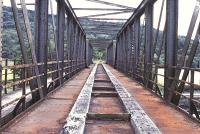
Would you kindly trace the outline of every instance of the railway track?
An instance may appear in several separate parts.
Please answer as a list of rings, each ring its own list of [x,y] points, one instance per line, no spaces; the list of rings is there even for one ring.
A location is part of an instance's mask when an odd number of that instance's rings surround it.
[[[155,125],[145,113],[142,109],[130,96],[121,85],[103,65],[101,64],[95,66],[80,94],[70,113],[67,118],[67,122],[63,128],[60,134],[66,134],[70,133],[75,134],[120,134],[124,133],[125,134],[144,133],[144,132],[156,134],[157,133],[161,133]]]
[[[60,133],[61,134],[155,134],[180,132],[189,133],[194,131],[199,134],[199,130],[196,123],[191,122],[187,117],[171,107],[167,106],[163,101],[158,99],[142,87],[140,87],[130,79],[129,80],[120,73],[116,73],[112,68],[106,65],[92,65],[89,69],[85,69],[79,74],[69,81],[64,84],[63,87],[59,88],[47,96],[44,100],[39,102],[28,109],[0,129],[2,134],[50,134],[48,133],[56,134]],[[167,110],[169,114],[165,114]],[[123,85],[119,82],[123,82]],[[180,125],[179,122],[183,122]]]

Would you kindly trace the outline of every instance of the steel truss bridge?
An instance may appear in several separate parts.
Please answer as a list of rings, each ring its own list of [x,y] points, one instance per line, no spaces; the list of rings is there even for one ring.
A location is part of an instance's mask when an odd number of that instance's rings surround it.
[[[98,133],[113,134],[121,133],[132,134],[157,134],[166,133],[173,134],[177,133],[196,134],[200,133],[200,82],[199,74],[200,70],[198,62],[200,28],[199,16],[200,6],[199,0],[197,0],[190,17],[185,19],[190,20],[187,33],[182,40],[182,44],[180,49],[180,37],[178,31],[181,26],[179,22],[184,15],[178,11],[182,1],[174,0],[142,0],[139,5],[125,5],[113,2],[109,2],[104,0],[84,0],[92,3],[96,3],[108,6],[112,6],[114,8],[97,8],[93,7],[81,8],[73,7],[70,0],[35,0],[30,2],[23,0],[9,0],[10,6],[7,7],[2,3],[6,1],[0,0],[0,84],[0,132],[3,134],[48,134],[52,133],[69,134],[94,134]],[[21,57],[12,59],[5,56],[6,37],[4,32],[10,28],[16,32]],[[93,59],[95,48],[100,48],[106,50],[106,57],[105,62],[95,63]],[[94,14],[77,17],[77,11],[104,11],[104,13]],[[106,17],[128,13],[132,15],[128,18],[114,17]],[[6,19],[7,15],[11,15],[10,27],[6,25]],[[10,33],[8,41],[13,38]],[[34,20],[30,18],[32,12]]]

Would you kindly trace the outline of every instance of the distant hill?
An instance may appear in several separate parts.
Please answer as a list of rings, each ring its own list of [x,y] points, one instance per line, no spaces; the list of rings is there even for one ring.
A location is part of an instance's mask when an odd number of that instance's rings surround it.
[[[3,21],[4,19],[3,28],[3,41],[2,39],[3,47],[3,58],[7,58],[12,59],[16,58],[20,59],[21,55],[20,46],[19,47],[18,37],[15,28],[15,24],[13,18],[12,10],[11,7],[3,7]],[[80,22],[83,26],[85,28],[95,28],[94,25],[117,25],[117,27],[122,25],[122,23],[103,22],[95,21],[87,19],[81,19]],[[53,51],[55,47],[53,38],[52,19],[50,15],[49,17],[49,50],[52,51]],[[92,33],[87,35],[88,38],[103,39],[110,39],[114,38],[113,36],[109,36],[104,34],[98,35],[94,33]],[[178,53],[178,55],[181,55],[181,50],[182,50],[185,38],[184,36],[179,36]],[[31,24],[33,34],[34,32],[34,11],[29,10],[28,13],[29,13],[29,17]],[[200,58],[200,48],[198,48],[197,53],[194,60],[194,67],[199,62]],[[160,60],[161,63],[164,63],[164,52],[163,50]],[[159,32],[159,38],[158,43],[159,45],[161,41],[162,31]],[[22,17],[22,14],[19,8],[19,16]],[[101,52],[104,54],[99,54],[105,56],[105,52],[103,51]],[[23,28],[23,22],[21,22]],[[156,30],[154,28],[154,34]],[[100,51],[98,49],[98,55]],[[26,39],[26,34],[24,36]],[[94,56],[97,57],[99,57],[98,56]],[[27,48],[28,50],[28,45]]]
[[[7,58],[12,59],[16,58],[20,59],[21,55],[19,43],[17,34],[15,28],[15,23],[13,17],[12,9],[13,8],[4,6],[3,9],[3,43],[3,58]],[[111,25],[116,23],[109,22],[99,22],[87,19],[81,19],[80,22],[83,26],[84,28],[93,25],[104,25],[109,24]],[[51,15],[49,15],[49,40],[50,38],[49,43],[50,48],[52,51],[55,47],[53,38],[52,19]],[[106,35],[105,34],[97,35],[95,33],[91,33],[87,35],[88,38],[103,39],[111,39],[114,37]],[[32,33],[34,33],[34,17],[35,12],[31,10],[28,10],[29,19],[31,24],[32,29]],[[21,9],[18,9],[19,17],[21,17],[21,19],[19,20],[23,20],[22,17],[22,13]],[[23,21],[21,21],[21,27],[24,28],[24,24]],[[120,26],[121,25],[122,25],[121,23],[117,23]],[[26,34],[24,34],[25,39],[26,38]]]

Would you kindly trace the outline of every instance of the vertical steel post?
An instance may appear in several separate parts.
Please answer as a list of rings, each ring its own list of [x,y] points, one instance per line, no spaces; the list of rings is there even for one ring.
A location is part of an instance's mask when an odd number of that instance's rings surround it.
[[[71,21],[70,25],[71,29],[70,40],[70,78],[73,74],[73,54],[74,40],[74,21],[72,17],[71,16],[71,20],[70,23]]]
[[[1,58],[1,51],[0,51],[0,127],[2,126],[3,123],[2,123],[2,90],[3,90],[3,85],[2,85],[2,58]],[[1,49],[1,46],[2,46],[0,41],[0,49]],[[0,11],[0,13],[3,13]],[[1,33],[0,33],[0,36],[1,36]],[[1,3],[1,0],[0,3]],[[1,8],[1,7],[0,8]],[[1,10],[1,9],[0,9]],[[0,22],[1,23],[1,22]],[[1,28],[0,28],[1,29]],[[0,37],[1,38],[1,37]]]
[[[82,63],[80,67],[82,68],[83,67],[84,59],[84,46],[83,39],[83,35],[81,33],[81,52],[80,56],[81,60]]]
[[[8,85],[7,84],[8,79],[7,81],[8,75],[8,69],[3,70],[5,71],[4,74],[4,85]],[[5,67],[9,66],[8,65],[8,59],[6,59],[5,62]],[[4,93],[7,94],[7,88],[5,86],[4,91]]]
[[[128,33],[127,35],[128,31],[128,25],[124,33],[124,46],[123,44],[124,48],[124,52],[123,55],[124,53],[125,67],[125,72],[128,76]]]
[[[78,56],[78,61],[79,59],[78,63],[79,65],[78,66],[78,70],[80,70],[82,61],[81,58],[82,45],[81,42],[81,36],[82,34],[80,30],[79,34],[79,38],[78,36],[79,40],[79,47],[78,51],[79,49]]]
[[[85,67],[87,67],[87,43],[86,36],[83,35],[83,42],[84,50],[83,48],[84,52],[84,57],[85,63]]]
[[[77,44],[76,40],[77,42],[76,37],[77,29],[77,25],[78,24],[74,23],[74,29],[73,42],[74,40],[73,45],[73,63],[72,61],[73,65],[73,76],[75,73],[75,69],[76,55],[76,48]]]
[[[81,63],[80,68],[82,68],[84,60],[83,51],[84,48],[83,43],[83,35],[81,33],[80,38],[80,45],[81,49],[80,56]]]
[[[42,84],[44,87],[43,91],[45,95],[46,93],[47,95],[47,62],[48,58],[47,57],[48,47],[47,43],[48,45],[48,8],[49,0],[36,0],[36,17],[37,15],[36,22],[36,38],[36,47],[37,59],[38,63],[44,63],[44,65],[40,66],[39,69],[40,74],[45,74],[41,77],[42,83]]]
[[[83,41],[83,35],[81,33],[80,38],[80,48],[81,46],[80,57],[81,63],[80,68],[82,68],[83,64],[84,57],[83,54],[83,48],[84,50]]]
[[[77,41],[76,45],[77,43],[76,50],[76,72],[78,72],[79,66],[78,68],[79,60],[79,46],[80,48],[79,40],[80,32],[81,32],[77,24],[77,30],[76,39]]]
[[[145,52],[144,65],[144,82],[146,86],[146,87],[151,88],[152,88],[152,83],[148,83],[150,82],[148,81],[152,79],[152,56],[153,40],[153,3],[149,3],[145,9],[145,15],[146,19],[145,28],[145,50],[144,54]]]
[[[26,94],[26,83],[28,82],[24,82],[21,84],[22,88],[22,96]],[[26,106],[26,97],[22,98],[22,110],[25,110]],[[23,68],[22,71],[22,75],[21,73],[22,77],[21,75],[22,79],[26,79],[27,78],[26,73],[26,68]]]
[[[127,66],[127,75],[131,75],[130,71],[131,73],[131,58],[130,60],[131,52],[131,48],[130,44],[131,46],[130,39],[130,25],[127,26],[126,37],[126,52]]]
[[[14,59],[14,63],[12,64],[14,64],[13,75],[13,82],[17,81],[16,80],[16,68],[15,70],[16,63],[16,59]],[[13,91],[15,91],[16,86],[14,84],[13,87]]]
[[[106,49],[107,53],[106,51],[106,64],[110,64],[109,61],[110,61],[109,56],[110,56],[109,53],[110,55],[109,49],[109,45]]]
[[[122,34],[122,46],[121,44],[122,49],[122,53],[121,54],[122,58],[121,62],[122,66],[122,70],[125,74],[126,72],[127,67],[126,64],[126,59],[125,54],[126,56],[125,52],[126,53],[125,47],[126,43],[125,34],[126,29]]]
[[[119,52],[118,53],[119,49],[118,46],[119,48],[119,38],[117,38],[116,41],[116,48],[115,55],[114,68],[117,68],[118,67],[118,63],[119,57],[118,58]]]
[[[134,39],[135,53],[135,64],[134,68],[135,72],[135,78],[138,78],[136,77],[137,71],[137,67],[139,62],[140,50],[140,18],[139,18],[135,20],[134,25]]]
[[[69,23],[68,29],[69,31],[68,35],[69,37],[69,77],[73,76],[72,75],[72,66],[73,54],[72,56],[73,52],[73,27],[74,29],[73,24],[73,18],[70,16],[68,16],[69,20],[68,19]]]
[[[189,112],[190,115],[193,115],[193,104],[194,106],[192,99],[194,99],[194,84],[193,86],[194,82],[194,70],[191,70],[191,74],[190,81],[191,82],[190,89],[190,99]]]
[[[79,35],[80,31],[78,26],[77,26],[76,39],[76,74],[78,71],[78,66],[79,60],[78,62],[79,58]]]
[[[133,77],[133,75],[135,70],[134,69],[134,63],[135,65],[134,61],[135,63],[134,53],[135,55],[134,41],[134,24],[131,24],[130,27],[130,70],[131,72],[130,77],[134,78]]]
[[[57,42],[58,58],[59,62],[60,66],[59,66],[61,70],[60,70],[57,72],[61,74],[59,75],[58,76],[62,77],[60,78],[61,80],[61,84],[63,84],[63,76],[64,60],[64,33],[65,27],[64,29],[65,25],[65,9],[64,2],[62,1],[57,1],[57,6],[58,4],[57,8],[58,12],[57,10],[58,15],[57,20]]]
[[[119,38],[119,45],[120,43],[119,48],[119,59],[118,63],[119,65],[118,66],[121,71],[122,71],[122,66],[121,68],[122,64],[122,57],[123,59],[122,54],[123,50],[122,47],[123,43],[122,42],[122,35],[120,35]]]
[[[35,52],[35,46],[33,42],[33,38],[32,35],[30,22],[28,16],[28,12],[26,6],[25,0],[20,0],[20,1],[22,5],[21,7],[22,7],[23,18],[25,26],[25,28],[27,35],[29,45],[31,50],[31,54],[32,62],[33,64],[37,65],[37,60]],[[35,66],[33,69],[34,70],[33,74],[36,76],[40,75],[39,74],[39,71],[38,66]],[[38,77],[36,78],[37,86],[39,87],[43,86],[42,85],[40,77]],[[42,89],[39,89],[40,98],[42,99],[43,97],[43,93]],[[31,85],[34,85],[35,84],[35,80],[31,81],[33,82],[29,82],[33,84],[29,84]],[[29,70],[30,68],[30,72],[28,70],[28,74],[30,74],[31,71],[32,73],[32,70],[30,67]],[[22,32],[19,32],[19,34],[22,34]],[[25,63],[29,63],[27,62],[29,61],[25,62]],[[31,76],[33,75],[30,75],[30,77]],[[19,25],[18,27],[20,27]],[[16,20],[17,22],[17,19]]]
[[[177,48],[178,30],[178,0],[167,0],[167,7],[166,7],[167,12],[166,19],[167,23],[166,32],[166,39],[165,62],[165,73],[164,90],[164,98],[168,101],[170,101],[168,97],[171,96],[169,95],[174,93],[172,92],[170,92],[169,88],[172,82],[173,81],[167,78],[170,77],[175,77],[175,68],[172,68],[172,66],[176,66],[177,56]]]
[[[74,24],[74,37],[73,50],[73,76],[76,72],[76,67],[77,53],[77,38],[78,28],[77,24]]]
[[[71,61],[70,63],[71,57],[71,50],[70,52],[71,48],[70,50],[71,46],[71,39],[70,41],[71,37],[71,18],[69,14],[67,17],[67,42],[68,48],[67,46],[68,51],[67,49],[68,53],[68,57],[67,66],[67,71],[66,69],[67,74],[66,78],[69,79],[70,75],[70,65]]]
[[[116,62],[116,66],[115,64],[117,70],[118,68],[119,70],[119,63],[120,57],[119,59],[120,51],[119,52],[120,47],[119,49],[120,43],[120,36],[119,38],[118,36],[117,41],[116,51],[117,49],[116,57],[117,55]]]
[[[3,1],[1,0],[0,0],[0,127],[1,127],[3,123],[2,122],[2,113],[1,115],[2,111],[2,107],[1,109],[2,103],[2,92],[3,88],[2,83],[2,35],[3,21],[3,17],[2,19],[3,15],[3,11],[2,9],[3,5]]]
[[[86,43],[86,52],[85,50],[86,54],[86,65],[88,68],[88,62],[89,58],[88,60],[89,56],[88,54],[89,48],[89,40],[87,38]]]
[[[120,61],[119,59],[119,68],[122,72],[123,70],[123,66],[122,66],[124,62],[122,61],[124,60],[123,57],[123,32],[121,36],[120,35],[120,39],[119,52],[120,52],[119,57]]]
[[[112,54],[113,58],[112,61],[112,65],[115,66],[116,53],[116,40],[113,40],[113,56]]]

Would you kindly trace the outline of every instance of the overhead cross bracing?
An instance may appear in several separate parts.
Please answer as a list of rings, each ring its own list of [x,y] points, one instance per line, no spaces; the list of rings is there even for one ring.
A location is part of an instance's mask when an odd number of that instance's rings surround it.
[[[127,17],[126,19],[121,17],[118,16],[121,14],[131,13],[130,14],[129,16],[134,12],[135,8],[121,4],[119,4],[114,1],[113,2],[109,1],[109,2],[101,0],[86,0],[82,2],[84,2],[88,4],[95,4],[93,5],[97,7],[96,8],[84,7],[73,7],[73,3],[72,2],[72,6],[75,11],[78,15],[78,17],[85,30],[88,35],[88,39],[92,39],[94,40],[96,38],[107,39],[111,39],[111,40],[115,39],[118,32],[121,28],[125,21],[126,20],[129,18]],[[90,28],[90,26],[87,26],[87,21],[91,23],[89,24],[92,25],[94,24],[98,26],[94,27],[96,26]],[[79,11],[83,11],[83,14],[85,11],[85,15],[79,15]],[[110,7],[103,8],[99,8],[99,5],[103,6],[108,6]],[[116,17],[113,17],[113,15],[116,15]],[[113,28],[111,28],[111,25],[113,25]],[[87,12],[89,11],[94,11],[92,12]],[[96,12],[96,14],[92,13],[95,12]],[[114,28],[118,27],[117,28],[117,29]]]

